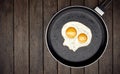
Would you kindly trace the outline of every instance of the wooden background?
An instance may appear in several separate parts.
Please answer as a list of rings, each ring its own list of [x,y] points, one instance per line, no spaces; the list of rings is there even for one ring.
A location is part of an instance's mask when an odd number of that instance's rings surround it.
[[[49,21],[53,15],[54,14],[59,10],[62,8],[72,5],[82,5],[87,6],[91,8],[93,8],[102,2],[104,0],[0,0],[0,74],[120,74],[120,24],[120,0],[113,0],[113,1],[109,8],[106,9],[105,14],[103,17],[107,24],[107,26],[109,30],[109,37],[110,35],[109,43],[108,47],[102,58],[99,61],[92,65],[88,67],[84,68],[78,68],[76,69],[64,66],[60,64],[52,58],[49,52],[48,51],[46,46],[44,37],[45,31]]]

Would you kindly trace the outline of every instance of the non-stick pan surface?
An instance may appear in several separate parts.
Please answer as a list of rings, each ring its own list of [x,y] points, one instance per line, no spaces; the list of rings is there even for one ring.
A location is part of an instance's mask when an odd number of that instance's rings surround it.
[[[53,16],[53,17],[49,23],[49,25],[47,29],[46,36],[46,42],[49,49],[51,53],[57,60],[66,65],[74,67],[82,67],[92,63],[100,57],[104,51],[106,47],[108,39],[108,36],[107,29],[103,20],[99,14],[98,14],[93,10],[89,8],[81,6],[71,6],[66,8],[65,8],[60,11]],[[61,34],[62,26],[66,23],[71,21],[75,21],[83,23],[85,25],[91,29],[92,33],[92,38],[91,43],[87,46],[79,48],[76,52],[72,52],[74,51],[68,49],[68,47],[64,46],[63,45],[64,39]]]

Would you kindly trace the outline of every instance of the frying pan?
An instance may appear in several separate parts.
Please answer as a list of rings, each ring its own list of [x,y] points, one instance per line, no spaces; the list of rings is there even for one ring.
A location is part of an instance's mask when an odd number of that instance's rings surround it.
[[[83,6],[70,6],[62,9],[55,14],[51,19],[47,27],[46,32],[45,39],[46,37],[46,44],[48,48],[49,51],[54,58],[59,62],[67,66],[74,67],[83,67],[88,66],[92,64],[100,58],[104,52],[107,46],[108,42],[108,30],[106,25],[103,19],[102,20],[102,16],[104,13],[105,8],[110,4],[111,0],[106,0],[108,1],[104,1],[101,5],[97,6],[94,10],[90,8]],[[64,24],[71,21],[75,21],[83,23],[83,24],[91,29],[92,34],[92,38],[91,43],[87,46],[78,48],[77,51],[73,52],[73,51],[68,49],[68,47],[64,46],[63,45],[64,39],[61,34],[61,30]]]

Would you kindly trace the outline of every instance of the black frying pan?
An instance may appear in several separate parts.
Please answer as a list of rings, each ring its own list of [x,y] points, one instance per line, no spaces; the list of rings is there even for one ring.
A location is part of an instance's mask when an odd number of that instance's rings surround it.
[[[70,6],[63,9],[58,12],[53,16],[48,25],[46,32],[46,43],[50,52],[53,56],[56,59],[63,64],[68,66],[75,67],[83,67],[92,64],[94,62],[102,55],[106,48],[108,41],[108,31],[105,23],[101,16],[104,14],[104,10],[111,1],[112,0],[108,0],[104,2],[99,6],[94,9],[96,10],[93,10],[87,7],[83,6]],[[64,40],[61,34],[61,30],[64,24],[71,21],[75,21],[83,23],[85,25],[91,29],[92,34],[92,38],[91,43],[87,46],[79,48],[76,52],[72,52],[74,51],[68,49],[68,47],[62,45]]]

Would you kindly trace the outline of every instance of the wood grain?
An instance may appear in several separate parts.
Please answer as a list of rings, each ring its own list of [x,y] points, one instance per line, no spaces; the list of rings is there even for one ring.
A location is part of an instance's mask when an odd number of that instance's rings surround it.
[[[98,61],[93,64],[85,68],[85,74],[98,74]],[[97,0],[92,0],[92,3],[91,0],[85,0],[85,6],[86,6],[93,9],[94,11],[94,9],[98,4],[99,1]]]
[[[71,68],[71,74],[84,74],[85,72],[84,68]]]
[[[13,58],[13,0],[0,0],[0,74],[13,74],[14,69]]]
[[[83,5],[87,6],[91,8],[94,8],[104,0],[0,0],[0,74],[120,74],[120,33],[119,35],[120,27],[119,25],[120,21],[120,16],[119,18],[120,10],[120,0],[113,0],[113,2],[105,11],[103,18],[105,21],[109,31],[109,43],[105,53],[99,61],[85,68],[73,68],[67,67],[59,63],[57,63],[56,59],[55,61],[48,51],[48,48],[46,47],[45,40],[45,32],[49,21],[54,14],[59,10],[70,5]]]
[[[67,67],[59,63],[58,64],[58,74],[70,74],[70,67]],[[70,5],[70,0],[58,0],[58,10],[59,10]]]
[[[15,67],[15,74],[29,74],[29,60],[28,62],[29,58],[29,41],[28,26],[29,26],[28,23],[28,0],[14,0],[14,51],[15,61],[14,59],[15,63],[14,61]]]
[[[113,14],[112,16],[112,2],[109,7],[105,10],[105,14],[104,14],[103,18],[105,21],[108,28],[109,34],[109,43],[107,48],[101,59],[99,61],[99,74],[112,74],[112,59],[113,55],[112,57],[113,53],[112,55],[113,48],[112,50],[113,47],[112,44],[112,38],[113,40],[112,36],[113,38],[112,33],[113,29],[112,28],[113,24],[112,23],[113,16],[112,18]],[[100,0],[99,3],[100,3],[105,0]]]
[[[120,15],[120,9],[119,11],[120,7],[120,3],[119,5],[120,1],[120,0],[113,0],[113,16],[114,14],[113,19],[113,31],[114,29],[113,34],[114,36],[113,37],[114,41],[113,39],[113,73],[116,74],[120,74],[120,32],[119,34],[120,30],[120,18],[119,13]]]
[[[58,74],[70,74],[70,67],[65,66],[61,64],[58,64]]]
[[[85,0],[71,0],[71,5],[85,5]]]
[[[98,6],[99,0],[92,0],[92,3],[91,0],[85,0],[85,6],[86,6],[93,9],[97,6]]]
[[[48,23],[52,17],[57,11],[57,3],[58,5],[57,0],[44,0],[44,14],[43,12],[44,18],[44,23],[43,21],[44,25],[44,34],[45,36],[46,30],[46,26],[47,28]],[[44,40],[44,74],[57,74],[57,69],[58,71],[57,67],[58,67],[57,61],[55,61],[48,51],[48,47],[47,49],[46,45]],[[45,38],[46,37],[44,37],[44,38]]]
[[[30,9],[29,11],[30,15],[29,20],[30,18],[30,74],[43,74],[43,65],[44,67],[43,58],[43,40],[44,42],[43,37],[43,18],[42,11],[43,13],[43,9],[42,5],[43,7],[42,0],[30,0]]]
[[[85,72],[85,68],[71,68],[71,74],[84,74]],[[71,5],[85,5],[84,2],[84,0],[71,0]]]
[[[98,73],[99,71],[98,66],[98,62],[95,62],[95,63],[85,68],[85,74],[100,74]]]
[[[70,0],[58,0],[58,11],[63,8],[68,7],[66,6],[70,6]]]

